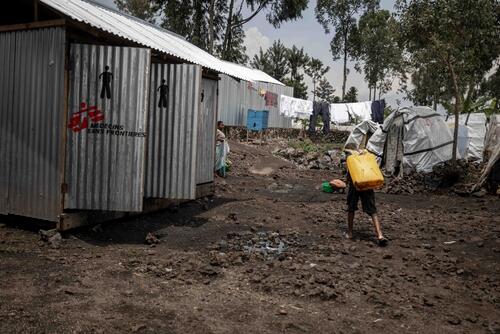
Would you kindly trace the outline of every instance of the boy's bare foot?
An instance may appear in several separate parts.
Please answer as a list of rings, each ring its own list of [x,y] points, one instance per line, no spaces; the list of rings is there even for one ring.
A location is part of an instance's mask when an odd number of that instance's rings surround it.
[[[381,236],[383,237],[377,239],[377,242],[378,246],[383,247],[387,246],[388,245],[388,241],[385,237]]]

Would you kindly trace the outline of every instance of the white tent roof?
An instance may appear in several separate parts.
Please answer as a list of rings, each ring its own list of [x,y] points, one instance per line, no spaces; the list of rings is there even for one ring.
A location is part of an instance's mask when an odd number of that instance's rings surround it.
[[[283,84],[263,72],[232,63],[226,62],[219,59],[190,43],[180,36],[164,29],[129,15],[124,14],[106,7],[89,1],[79,0],[40,0],[41,2],[79,22],[83,22],[97,28],[117,36],[170,55],[215,71],[248,81],[258,81]]]
[[[390,114],[385,120],[383,126],[378,129],[372,136],[367,145],[367,149],[379,157],[383,156],[386,141],[390,132],[391,125],[396,118],[402,117],[404,128],[402,141],[403,149],[403,165],[419,172],[431,172],[434,165],[450,160],[452,156],[452,151],[453,137],[444,119],[441,115],[430,108],[426,107],[413,107],[401,109]]]

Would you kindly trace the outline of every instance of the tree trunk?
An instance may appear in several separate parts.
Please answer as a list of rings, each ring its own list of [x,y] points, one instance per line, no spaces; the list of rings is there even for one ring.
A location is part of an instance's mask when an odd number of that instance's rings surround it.
[[[315,102],[316,90],[316,84],[314,80],[313,82],[313,102]]]
[[[451,75],[455,96],[455,101],[454,112],[455,116],[453,140],[452,164],[453,167],[457,167],[456,166],[457,151],[458,139],[459,117],[461,108],[461,96],[460,91],[458,87],[458,82],[454,68],[449,59],[447,59],[447,65]]]
[[[209,11],[209,23],[208,31],[209,29],[208,38],[208,52],[212,54],[213,54],[215,34],[214,32],[215,30],[214,26],[215,10],[215,0],[210,0]]]
[[[229,52],[229,47],[231,43],[232,27],[232,23],[234,7],[234,0],[231,0],[230,2],[228,16],[227,24],[223,43],[223,51],[222,58],[226,60],[227,60],[227,55]]]
[[[374,87],[373,99],[374,101],[376,97],[377,85],[375,82]]]
[[[344,57],[343,72],[343,76],[342,93],[342,101],[344,101],[346,88],[347,67],[347,43],[345,40],[344,45]]]

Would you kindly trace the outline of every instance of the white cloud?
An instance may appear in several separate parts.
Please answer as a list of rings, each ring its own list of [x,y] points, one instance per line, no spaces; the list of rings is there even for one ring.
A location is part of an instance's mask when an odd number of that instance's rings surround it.
[[[245,31],[245,35],[244,44],[247,50],[247,55],[251,58],[258,53],[260,48],[261,48],[265,51],[271,46],[271,42],[270,38],[262,34],[257,27],[251,27]]]

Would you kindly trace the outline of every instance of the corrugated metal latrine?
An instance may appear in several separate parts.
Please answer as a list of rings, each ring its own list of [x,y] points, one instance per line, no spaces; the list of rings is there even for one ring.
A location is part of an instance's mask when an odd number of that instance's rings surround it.
[[[150,61],[150,50],[141,48],[72,44],[70,59],[70,83],[67,133],[68,133],[66,168],[66,180],[68,191],[65,201],[65,208],[114,211],[141,211],[143,202],[145,149],[146,149],[146,120],[148,96]]]
[[[196,190],[196,153],[198,114],[200,102],[201,66],[195,65],[153,64],[150,81],[150,99],[148,121],[148,143],[146,167],[146,176],[145,197],[152,198],[185,199],[194,199]]]
[[[196,180],[196,184],[201,184],[213,182],[214,178],[215,144],[217,105],[217,81],[204,78],[202,80],[202,99],[199,114],[198,126],[197,147]]]
[[[62,144],[64,77],[64,63],[65,31],[61,28],[47,28],[45,29],[0,33],[0,193],[0,214],[17,214],[49,220],[56,221],[61,211],[61,175],[62,165],[60,152]]]
[[[262,82],[250,83],[246,81],[238,80],[226,75],[221,75],[221,79],[219,82],[219,91],[218,102],[219,114],[218,118],[227,125],[232,126],[246,126],[247,109],[264,110],[269,110],[269,121],[268,126],[271,128],[292,128],[292,120],[279,114],[279,107],[273,107],[265,106],[265,102],[264,97],[259,94],[261,89],[278,94],[278,104],[280,95],[293,96],[293,87],[284,86],[275,84]]]

